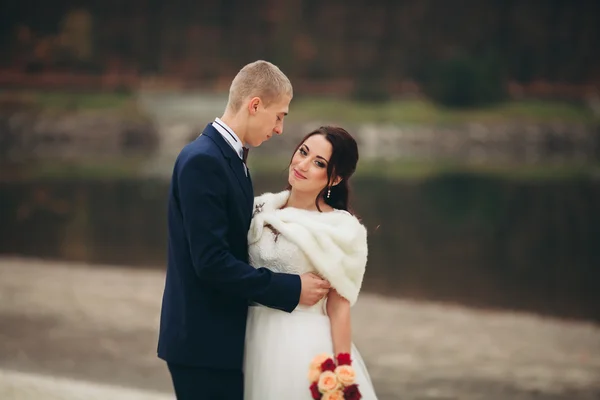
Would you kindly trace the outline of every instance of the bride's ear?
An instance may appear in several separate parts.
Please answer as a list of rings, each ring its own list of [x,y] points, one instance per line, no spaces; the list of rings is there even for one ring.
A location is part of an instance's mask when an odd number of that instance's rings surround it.
[[[342,180],[342,178],[340,177],[336,177],[333,182],[331,186],[337,186]]]

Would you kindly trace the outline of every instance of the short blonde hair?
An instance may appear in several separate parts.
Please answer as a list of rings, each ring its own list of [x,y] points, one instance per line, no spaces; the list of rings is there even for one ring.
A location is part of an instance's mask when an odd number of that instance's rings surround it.
[[[283,95],[293,96],[293,90],[291,82],[288,78],[278,67],[271,63],[263,60],[258,60],[243,67],[234,78],[230,87],[227,108],[234,112],[239,111],[244,100],[253,97],[258,97],[268,105],[274,101],[278,101]]]

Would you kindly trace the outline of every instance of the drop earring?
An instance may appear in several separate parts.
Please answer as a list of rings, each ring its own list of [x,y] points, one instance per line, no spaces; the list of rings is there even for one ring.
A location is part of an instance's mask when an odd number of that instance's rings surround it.
[[[329,187],[327,193],[327,198],[329,199],[330,198],[331,190]]]

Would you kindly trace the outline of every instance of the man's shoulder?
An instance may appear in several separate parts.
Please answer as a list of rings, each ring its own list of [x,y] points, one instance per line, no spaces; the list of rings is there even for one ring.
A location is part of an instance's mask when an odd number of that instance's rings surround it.
[[[214,131],[218,133],[212,125],[208,124],[198,135],[195,139],[185,145],[181,151],[181,153],[198,153],[209,152],[213,151],[218,148],[217,144],[214,140],[215,135],[213,135]]]
[[[218,162],[224,158],[219,148],[210,138],[201,135],[193,141],[185,145],[178,156],[178,161],[181,163],[186,163],[192,160],[209,162]]]

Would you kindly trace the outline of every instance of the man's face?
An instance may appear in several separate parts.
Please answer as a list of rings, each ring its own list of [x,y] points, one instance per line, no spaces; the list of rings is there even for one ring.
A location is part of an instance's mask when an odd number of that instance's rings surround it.
[[[269,139],[275,134],[279,135],[283,133],[284,119],[288,113],[291,96],[285,95],[278,100],[274,101],[267,105],[258,98],[252,100],[250,106],[250,112],[248,130],[245,139],[246,143],[253,147],[257,147],[265,141]]]

